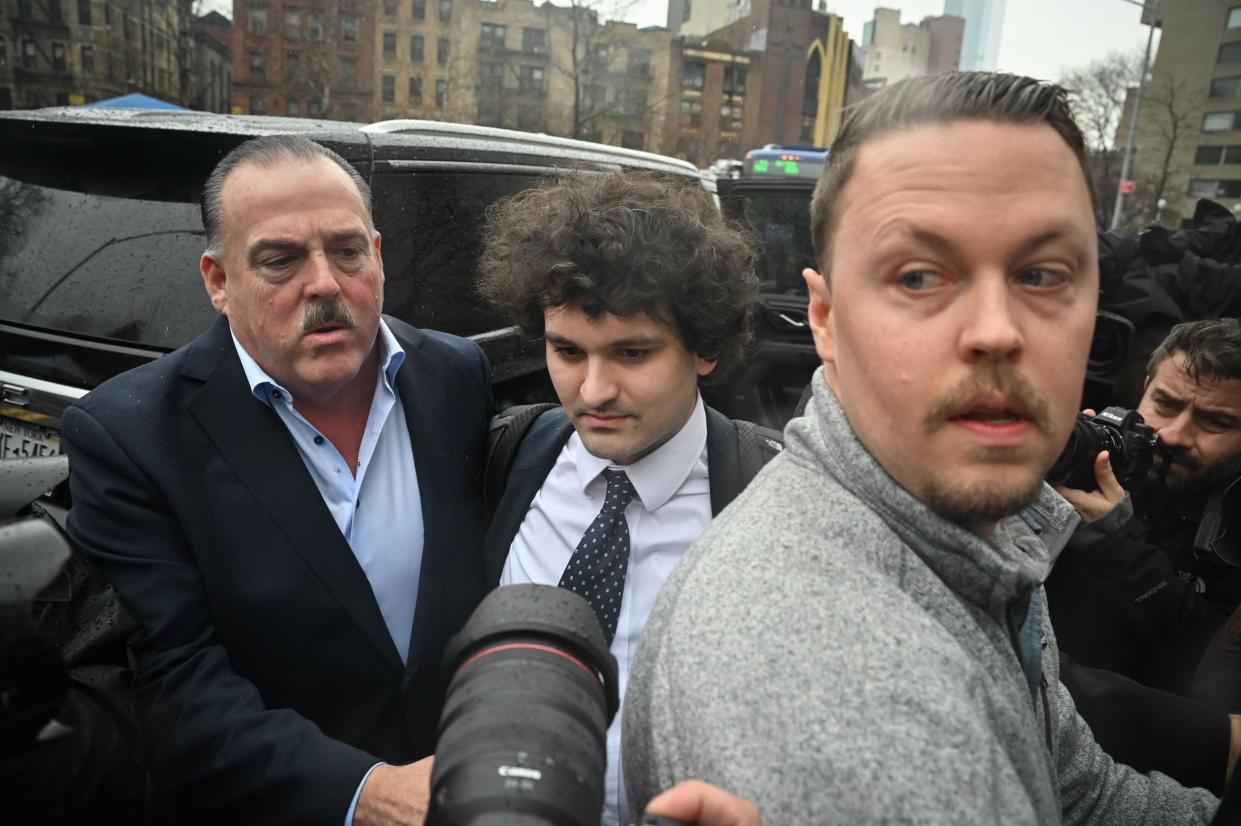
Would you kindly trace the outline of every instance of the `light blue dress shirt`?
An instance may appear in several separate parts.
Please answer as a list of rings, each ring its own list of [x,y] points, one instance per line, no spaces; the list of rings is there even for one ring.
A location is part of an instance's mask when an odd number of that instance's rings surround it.
[[[253,395],[278,413],[333,518],[368,579],[386,625],[402,662],[407,662],[424,546],[424,527],[415,461],[405,414],[393,382],[406,355],[387,326],[380,321],[380,367],[359,454],[359,465],[355,476],[338,449],[296,410],[292,394],[272,379],[233,335],[235,346]],[[345,825],[350,825],[364,778],[346,815]]]

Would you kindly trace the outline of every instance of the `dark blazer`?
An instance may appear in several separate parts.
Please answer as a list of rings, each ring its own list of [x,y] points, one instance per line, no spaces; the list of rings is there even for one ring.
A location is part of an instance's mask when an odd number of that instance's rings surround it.
[[[146,634],[135,650],[138,702],[151,774],[160,799],[172,802],[176,821],[341,824],[364,772],[377,761],[406,762],[431,753],[440,707],[439,665],[444,641],[464,623],[483,593],[480,567],[481,473],[491,402],[489,366],[474,343],[385,319],[407,354],[394,381],[405,409],[415,455],[425,529],[424,555],[407,667],[402,665],[367,579],[325,505],[281,420],[251,393],[223,317],[208,332],[173,354],[110,380],[66,411],[62,431],[72,467],[69,535],[111,581]]]
[[[510,547],[533,500],[554,465],[559,454],[573,432],[573,426],[562,408],[553,408],[538,418],[528,430],[512,460],[507,481],[484,541],[484,576],[488,585],[493,588],[498,584]],[[712,515],[716,515],[733,500],[746,484],[742,478],[736,426],[725,415],[706,407],[708,468]]]

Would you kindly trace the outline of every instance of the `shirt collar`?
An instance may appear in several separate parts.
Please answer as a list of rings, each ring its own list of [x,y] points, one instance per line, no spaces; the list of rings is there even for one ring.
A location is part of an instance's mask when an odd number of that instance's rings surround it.
[[[271,405],[271,396],[278,393],[275,398],[285,397],[291,405],[294,398],[289,390],[271,378],[239,341],[230,327],[230,334],[247,380],[254,396],[265,404]],[[378,334],[381,348],[381,369],[386,385],[390,388],[395,379],[396,373],[405,358],[406,353],[381,317]]]
[[[607,467],[620,467],[625,470],[647,512],[654,511],[670,500],[696,467],[706,445],[707,432],[705,408],[700,395],[688,420],[674,436],[654,451],[628,466],[617,466],[607,459],[592,455],[575,432],[571,440],[571,448],[574,452],[577,475],[583,492]]]

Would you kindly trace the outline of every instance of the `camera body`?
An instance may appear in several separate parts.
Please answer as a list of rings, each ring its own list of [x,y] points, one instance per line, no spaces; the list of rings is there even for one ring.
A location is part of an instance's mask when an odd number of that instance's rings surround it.
[[[1079,414],[1066,446],[1045,477],[1049,483],[1087,491],[1095,490],[1098,486],[1094,471],[1094,461],[1101,451],[1108,451],[1113,472],[1121,486],[1127,489],[1145,476],[1152,466],[1157,454],[1167,461],[1168,451],[1154,429],[1145,423],[1139,412],[1120,407],[1108,407],[1096,415]]]

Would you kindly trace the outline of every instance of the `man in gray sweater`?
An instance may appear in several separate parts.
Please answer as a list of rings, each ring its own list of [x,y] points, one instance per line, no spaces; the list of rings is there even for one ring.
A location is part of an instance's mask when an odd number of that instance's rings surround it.
[[[1209,821],[1217,802],[1210,794],[1116,764],[1099,748],[1058,679],[1058,657],[1041,586],[1078,517],[1041,479],[1068,437],[1078,408],[1095,315],[1098,277],[1094,221],[1082,139],[1059,88],[1015,76],[963,73],[896,83],[856,108],[835,143],[811,210],[820,274],[808,269],[809,315],[822,367],[806,415],[789,424],[785,454],[773,461],[704,534],[666,584],[649,621],[630,682],[624,720],[625,769],[632,811],[683,779],[701,779],[755,802],[767,826],[904,822],[957,824],[1196,823]]]

